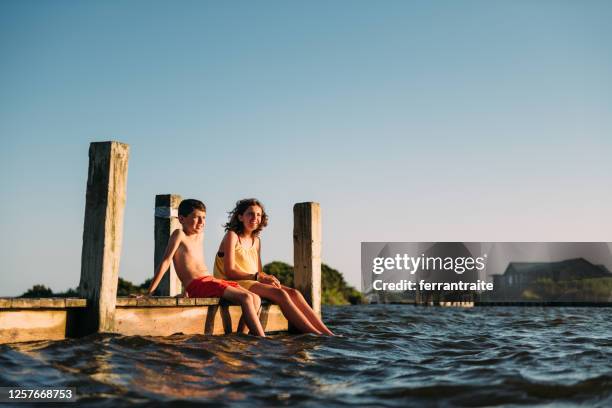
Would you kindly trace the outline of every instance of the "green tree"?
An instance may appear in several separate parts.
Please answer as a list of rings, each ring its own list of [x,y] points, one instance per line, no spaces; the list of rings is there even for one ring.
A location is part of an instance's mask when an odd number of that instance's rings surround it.
[[[64,292],[58,293],[56,293],[52,296],[57,297],[71,298],[76,297],[76,298],[80,297],[80,293],[79,295],[77,288],[70,288]]]
[[[293,272],[293,267],[290,265],[283,262],[278,261],[274,261],[263,266],[264,273],[270,274],[276,276],[283,285],[293,287],[294,283]]]
[[[37,298],[44,297],[42,298],[52,297],[53,293],[51,289],[43,285],[35,284],[37,285],[35,285],[20,296],[22,298]]]
[[[364,302],[364,298],[360,292],[346,283],[341,273],[325,264],[321,264],[322,280],[322,303],[328,305],[359,304]],[[276,276],[283,285],[289,286],[293,287],[293,267],[283,262],[275,261],[264,265],[264,272]]]
[[[152,278],[148,279],[140,285],[136,286],[131,282],[120,277],[119,277],[117,293],[117,296],[122,296],[120,297],[128,296],[131,294],[142,294],[146,293]]]

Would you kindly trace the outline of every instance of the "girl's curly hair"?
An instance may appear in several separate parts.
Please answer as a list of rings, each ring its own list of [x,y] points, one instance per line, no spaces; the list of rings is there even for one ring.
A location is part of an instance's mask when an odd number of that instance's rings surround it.
[[[268,216],[265,211],[263,204],[258,200],[254,198],[248,198],[237,201],[234,209],[228,213],[229,215],[229,221],[224,225],[225,231],[233,231],[240,236],[244,231],[244,224],[239,220],[238,216],[243,215],[250,206],[259,206],[262,211],[261,221],[257,229],[252,232],[253,236],[257,237],[260,233],[268,224]]]

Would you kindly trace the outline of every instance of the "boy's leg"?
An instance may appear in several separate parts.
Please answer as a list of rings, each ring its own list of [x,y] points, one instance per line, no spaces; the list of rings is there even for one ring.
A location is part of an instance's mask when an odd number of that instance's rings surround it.
[[[229,286],[224,291],[221,297],[232,302],[240,304],[242,308],[242,315],[246,324],[250,330],[251,334],[265,337],[264,331],[258,317],[257,312],[253,304],[253,299],[248,291],[242,288]]]
[[[335,335],[326,326],[323,322],[306,301],[305,299],[299,290],[282,285],[282,289],[288,294],[294,303],[306,317],[310,322],[314,326],[319,330],[324,333],[330,335]]]
[[[249,330],[245,323],[244,314],[243,314],[239,320],[237,329],[237,333],[246,334],[250,333],[249,332]]]
[[[274,286],[257,282],[252,285],[249,290],[263,298],[268,299],[279,305],[284,315],[290,323],[303,333],[323,334],[316,327],[312,325],[308,319],[293,302],[287,293],[282,289],[274,287]]]
[[[241,287],[241,289],[251,296],[251,300],[252,302],[258,318],[261,323],[260,317],[261,309],[261,298],[257,295]],[[238,328],[238,332],[246,334],[247,332],[247,328],[244,321],[244,318],[241,318],[239,324]]]
[[[257,295],[241,287],[239,288],[244,291],[251,296],[251,300],[259,320],[261,309],[261,298]],[[238,325],[237,332],[245,334],[249,331],[245,323],[244,317],[241,317]]]

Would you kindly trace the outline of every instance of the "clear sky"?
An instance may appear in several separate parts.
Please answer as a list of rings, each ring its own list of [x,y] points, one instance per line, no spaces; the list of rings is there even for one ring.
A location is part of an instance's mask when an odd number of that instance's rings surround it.
[[[114,139],[131,145],[121,276],[138,284],[153,274],[153,211],[155,194],[170,193],[202,199],[209,206],[206,245],[208,266],[221,238],[226,214],[241,197],[256,196],[266,204],[271,223],[262,235],[263,263],[278,259],[292,263],[292,207],[295,202],[320,201],[323,219],[323,261],[343,272],[349,283],[360,286],[360,241],[612,241],[612,1],[317,1],[313,2],[99,1],[5,1],[0,2],[0,173],[2,192],[0,207],[1,295],[18,295],[38,282],[59,291],[78,285],[89,142]]]

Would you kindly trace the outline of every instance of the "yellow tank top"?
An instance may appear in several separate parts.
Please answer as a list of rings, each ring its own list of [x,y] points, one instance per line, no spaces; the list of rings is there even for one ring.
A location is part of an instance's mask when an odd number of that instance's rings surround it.
[[[258,272],[259,262],[259,257],[255,243],[253,240],[253,245],[249,248],[244,248],[241,243],[239,237],[234,250],[235,268],[240,271],[252,274]],[[224,256],[225,254],[218,252],[215,258],[214,269],[213,273],[215,277],[220,279],[229,280],[225,274],[224,269]],[[240,286],[248,289],[252,284],[256,282],[255,280],[237,280]]]

